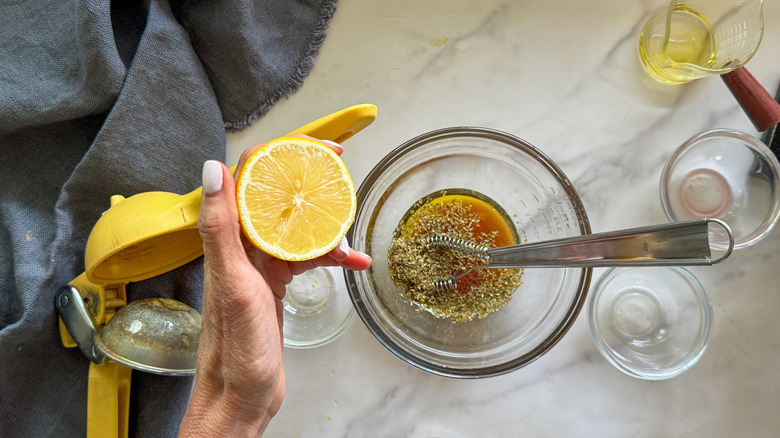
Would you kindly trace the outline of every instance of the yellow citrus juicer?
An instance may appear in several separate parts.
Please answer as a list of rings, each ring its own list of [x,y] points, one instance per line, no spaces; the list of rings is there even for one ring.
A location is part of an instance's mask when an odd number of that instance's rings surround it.
[[[60,290],[54,303],[60,313],[59,327],[63,345],[70,348],[79,347],[91,361],[89,375],[87,427],[87,437],[126,437],[129,413],[130,373],[133,368],[153,373],[173,375],[194,374],[194,361],[191,366],[155,367],[114,354],[98,347],[101,329],[116,315],[134,306],[137,302],[127,303],[125,286],[130,282],[141,281],[170,271],[194,260],[203,254],[202,243],[197,227],[202,191],[202,187],[184,195],[166,192],[143,192],[127,198],[117,195],[111,197],[110,207],[95,224],[88,239],[85,254],[85,271]],[[376,119],[377,107],[370,104],[360,104],[322,117],[287,134],[305,134],[319,139],[343,142],[372,123]],[[78,301],[78,312],[72,312],[74,301]],[[84,315],[83,319],[73,318],[73,314]],[[130,338],[127,343],[133,344],[134,340]]]

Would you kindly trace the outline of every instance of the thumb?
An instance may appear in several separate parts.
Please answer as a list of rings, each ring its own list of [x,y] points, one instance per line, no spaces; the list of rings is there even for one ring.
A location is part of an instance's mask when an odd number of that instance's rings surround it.
[[[204,253],[207,260],[229,262],[239,254],[243,254],[243,246],[241,240],[241,234],[235,197],[235,183],[228,169],[221,162],[210,160],[204,163],[202,172],[203,188],[202,201],[198,221],[198,228],[203,241]]]

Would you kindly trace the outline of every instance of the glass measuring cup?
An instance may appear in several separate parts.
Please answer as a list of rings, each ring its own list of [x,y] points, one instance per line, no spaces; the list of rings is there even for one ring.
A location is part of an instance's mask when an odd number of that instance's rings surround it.
[[[639,42],[639,54],[645,71],[653,78],[663,83],[681,84],[713,74],[718,75],[730,72],[742,66],[751,59],[758,47],[763,35],[763,19],[762,0],[672,0],[648,20],[640,33]]]

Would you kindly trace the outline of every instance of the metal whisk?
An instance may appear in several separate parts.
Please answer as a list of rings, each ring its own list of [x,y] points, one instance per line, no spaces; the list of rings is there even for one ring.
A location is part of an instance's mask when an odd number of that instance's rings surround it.
[[[701,219],[630,229],[496,248],[491,248],[451,236],[431,236],[426,239],[433,246],[448,248],[483,259],[487,264],[466,267],[462,272],[450,278],[433,281],[437,290],[457,290],[457,281],[475,269],[538,267],[605,267],[642,265],[647,266],[668,266],[713,265],[723,261],[733,252],[734,240],[731,230],[725,222],[717,219]],[[712,260],[709,224],[716,224],[723,228],[728,235],[729,243],[728,249],[717,259]]]

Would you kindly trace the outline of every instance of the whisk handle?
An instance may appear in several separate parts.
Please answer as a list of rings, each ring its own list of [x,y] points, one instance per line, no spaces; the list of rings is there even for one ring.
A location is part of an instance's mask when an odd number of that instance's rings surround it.
[[[500,268],[539,267],[590,267],[642,265],[646,266],[683,265],[711,265],[726,259],[733,248],[733,239],[728,225],[717,219],[698,219],[692,220],[581,236],[491,249],[488,251],[490,267]],[[709,223],[715,223],[725,229],[731,242],[730,248],[719,259],[713,260],[709,237]]]

